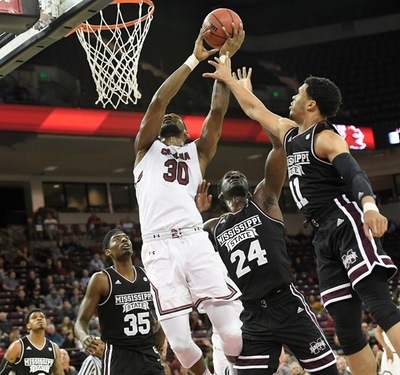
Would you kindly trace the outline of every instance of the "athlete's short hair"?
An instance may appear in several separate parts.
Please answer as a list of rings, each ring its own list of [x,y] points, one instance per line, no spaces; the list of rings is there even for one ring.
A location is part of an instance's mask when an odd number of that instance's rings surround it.
[[[40,312],[44,315],[45,315],[44,311],[42,309],[38,308],[33,308],[32,310],[28,311],[25,315],[25,324],[28,324],[30,317],[34,312]]]
[[[316,101],[319,110],[322,115],[328,117],[332,117],[336,115],[342,102],[342,97],[340,89],[333,82],[326,78],[310,76],[311,77],[306,78],[304,82],[307,86],[306,91],[307,95],[312,99]]]
[[[113,236],[118,233],[124,233],[125,235],[125,232],[120,229],[116,228],[118,229],[113,229],[108,232],[105,236],[102,243],[102,250],[105,251],[108,249],[109,249],[110,241],[112,237]]]

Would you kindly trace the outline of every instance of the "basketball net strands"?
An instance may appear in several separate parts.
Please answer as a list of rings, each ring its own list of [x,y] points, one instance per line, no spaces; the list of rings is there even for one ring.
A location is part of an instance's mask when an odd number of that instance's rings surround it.
[[[116,109],[121,102],[126,104],[130,102],[136,104],[141,95],[138,89],[137,76],[140,54],[152,20],[154,11],[154,3],[150,0],[7,0],[7,6],[0,0],[0,15],[4,21],[0,25],[0,79],[58,40],[75,33],[85,51],[95,84],[98,95],[97,104],[101,102],[104,108],[109,103]],[[139,17],[125,21],[123,13],[132,14],[133,7]],[[97,25],[90,22],[94,15],[99,21]],[[21,11],[16,13],[17,5]],[[37,3],[35,8],[31,2]],[[110,16],[112,10],[116,11]]]
[[[138,89],[137,75],[141,51],[153,18],[154,6],[152,0],[114,0],[110,6],[100,11],[96,17],[99,18],[98,24],[92,24],[89,19],[80,25],[75,32],[86,54],[98,96],[97,104],[101,102],[104,108],[109,103],[116,109],[120,103],[129,104],[129,102],[136,104],[141,95]],[[138,19],[125,21],[122,6],[137,4],[138,8]],[[116,12],[111,16],[105,11],[110,11],[110,7]]]

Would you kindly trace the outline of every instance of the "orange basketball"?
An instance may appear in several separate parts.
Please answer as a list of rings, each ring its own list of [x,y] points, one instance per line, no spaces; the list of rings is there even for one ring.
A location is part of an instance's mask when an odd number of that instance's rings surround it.
[[[232,23],[234,23],[237,30],[239,29],[239,26],[242,21],[238,14],[231,10],[226,8],[218,8],[209,13],[205,18],[203,22],[203,28],[210,28],[211,32],[206,36],[205,40],[207,44],[213,48],[221,48],[226,41],[226,37],[224,32],[222,28],[225,27],[227,31],[232,38],[233,32]]]

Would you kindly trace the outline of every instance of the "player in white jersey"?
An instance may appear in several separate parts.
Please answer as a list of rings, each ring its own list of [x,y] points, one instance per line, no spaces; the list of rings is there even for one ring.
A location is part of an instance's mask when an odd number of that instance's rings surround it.
[[[183,366],[196,375],[210,374],[205,365],[200,348],[193,341],[190,333],[189,314],[194,304],[199,311],[206,312],[221,337],[224,352],[232,362],[239,355],[242,345],[240,323],[231,300],[237,298],[240,293],[234,285],[228,285],[216,254],[207,234],[202,229],[202,218],[195,205],[195,198],[197,187],[202,180],[206,168],[214,155],[221,132],[223,119],[228,109],[230,92],[223,83],[215,81],[212,95],[211,108],[203,124],[200,138],[186,145],[189,135],[182,119],[176,114],[166,114],[166,107],[179,90],[196,65],[218,51],[217,49],[207,50],[203,43],[204,38],[211,30],[200,30],[194,46],[193,54],[163,83],[154,95],[143,119],[134,145],[136,157],[134,171],[134,178],[137,195],[143,242],[142,253],[142,260],[151,283],[158,317],[170,345]],[[226,31],[227,40],[219,52],[220,56],[228,54],[232,56],[240,47],[244,39],[243,25],[238,29],[234,28],[234,34],[231,38]]]

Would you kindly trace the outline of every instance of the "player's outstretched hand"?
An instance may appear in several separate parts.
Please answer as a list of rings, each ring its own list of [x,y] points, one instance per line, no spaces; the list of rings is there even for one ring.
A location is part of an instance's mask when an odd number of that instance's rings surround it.
[[[232,75],[238,82],[238,83],[252,92],[253,91],[251,79],[252,73],[252,68],[247,69],[246,67],[242,67],[242,69],[237,69],[237,73],[233,72]]]
[[[210,33],[210,29],[205,29],[201,28],[199,33],[197,39],[196,39],[194,48],[193,53],[197,60],[202,61],[206,59],[217,52],[219,50],[215,48],[210,50],[207,50],[204,45],[204,39],[207,34]]]
[[[378,212],[373,210],[369,210],[364,213],[364,222],[363,226],[364,232],[366,236],[369,240],[372,240],[372,237],[382,237],[387,230],[388,225],[388,221],[386,217],[382,215]]]
[[[197,193],[195,199],[196,205],[200,213],[206,211],[211,207],[212,195],[207,193],[211,184],[206,181],[207,180],[203,180],[201,184],[199,185],[197,189]]]
[[[214,67],[216,68],[215,72],[211,73],[203,73],[202,77],[216,79],[220,81],[225,82],[230,79],[234,79],[231,74],[231,61],[229,52],[227,52],[225,56],[227,57],[225,59],[217,57],[214,57],[214,60],[209,60],[208,63]]]
[[[240,48],[244,40],[245,34],[242,23],[240,23],[239,29],[237,29],[235,23],[232,22],[232,26],[233,34],[231,38],[231,36],[228,32],[224,26],[222,29],[225,32],[226,40],[220,50],[219,55],[226,55],[228,51],[231,57],[240,49]]]

